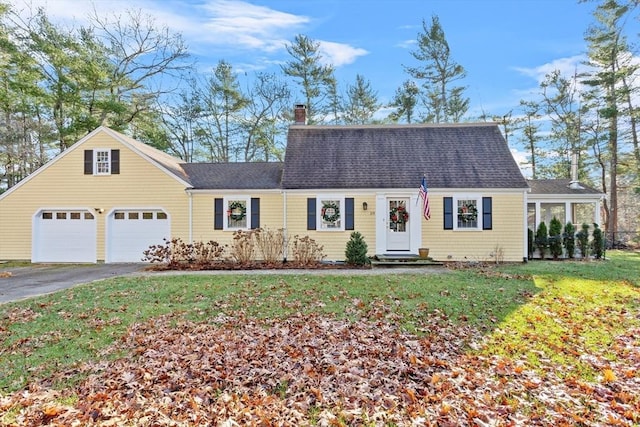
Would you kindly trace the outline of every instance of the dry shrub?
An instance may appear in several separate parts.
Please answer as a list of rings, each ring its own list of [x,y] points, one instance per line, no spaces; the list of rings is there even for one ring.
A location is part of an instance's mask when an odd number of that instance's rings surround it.
[[[299,237],[298,235],[295,235],[292,243],[292,251],[295,262],[304,265],[311,265],[320,262],[325,256],[323,253],[323,246],[319,245],[312,239],[308,236]]]
[[[269,263],[273,263],[282,260],[284,256],[284,250],[287,246],[287,242],[285,236],[284,229],[279,229],[275,230],[269,229],[264,229],[260,228],[260,229],[255,230],[254,236],[256,245],[264,261]]]
[[[231,246],[231,258],[235,261],[241,264],[246,264],[254,260],[255,252],[255,246],[254,237],[255,231],[252,230],[248,231],[238,230],[233,233],[233,242]]]
[[[170,240],[164,239],[164,244],[160,245],[153,245],[143,252],[142,261],[147,261],[153,263],[165,263],[169,268],[173,268],[186,265],[190,265],[200,267],[208,265],[221,260],[224,252],[224,247],[215,241],[188,243],[183,242],[180,238],[175,238]]]

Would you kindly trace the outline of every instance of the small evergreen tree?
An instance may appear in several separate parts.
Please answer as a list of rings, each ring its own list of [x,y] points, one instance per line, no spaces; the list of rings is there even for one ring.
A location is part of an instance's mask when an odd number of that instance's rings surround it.
[[[576,237],[578,242],[578,246],[581,252],[582,258],[587,258],[589,255],[589,225],[583,222],[582,226],[581,231],[576,234]]]
[[[538,227],[536,234],[535,240],[535,244],[539,251],[541,260],[545,258],[546,251],[549,245],[548,233],[546,224],[543,222],[541,222]]]
[[[568,258],[574,258],[575,254],[575,226],[570,221],[564,226],[563,240],[567,255]]]
[[[362,235],[358,232],[351,232],[350,239],[347,243],[345,253],[347,263],[353,265],[365,265],[369,263],[369,260],[367,256],[368,247]]]
[[[603,233],[597,224],[593,223],[594,229],[592,235],[593,239],[591,244],[593,253],[596,259],[602,259],[604,252],[604,242]]]
[[[563,250],[562,245],[562,223],[554,216],[550,222],[549,231],[549,246],[550,252],[554,259],[558,259],[562,254]]]

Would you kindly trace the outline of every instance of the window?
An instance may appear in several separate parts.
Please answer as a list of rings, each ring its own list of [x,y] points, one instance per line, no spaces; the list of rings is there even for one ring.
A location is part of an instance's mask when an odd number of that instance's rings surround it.
[[[106,175],[111,173],[110,150],[97,150],[94,152],[95,166],[94,164],[95,175]]]
[[[43,212],[42,214],[42,218],[46,220],[50,220],[53,219],[53,213],[51,212]]]
[[[114,219],[119,220],[124,220],[125,218],[125,213],[123,212],[115,212],[114,215]]]
[[[128,215],[128,219],[131,220],[135,220],[139,219],[139,212],[129,212]]]
[[[84,150],[84,175],[112,175],[120,173],[120,150],[116,149],[98,149],[94,150]]]
[[[445,230],[493,230],[493,208],[492,197],[468,196],[462,196],[458,197],[443,197],[444,225]]]
[[[250,218],[250,211],[249,200],[245,198],[231,198],[229,199],[225,199],[224,205],[226,209],[225,215],[224,228],[227,229],[248,229],[248,218]]]
[[[232,231],[246,229],[255,229],[260,228],[260,198],[240,197],[214,198],[214,230],[230,230]]]
[[[157,212],[156,217],[159,220],[166,220],[167,218],[167,214],[164,212]]]
[[[67,218],[67,213],[65,212],[56,212],[56,219],[61,220],[66,220]]]
[[[478,229],[479,218],[478,199],[465,198],[465,199],[457,199],[457,229]]]
[[[143,212],[142,215],[142,219],[147,220],[152,220],[153,218],[153,212]]]
[[[81,213],[79,212],[71,212],[70,215],[70,219],[75,220],[80,220],[81,218]]]

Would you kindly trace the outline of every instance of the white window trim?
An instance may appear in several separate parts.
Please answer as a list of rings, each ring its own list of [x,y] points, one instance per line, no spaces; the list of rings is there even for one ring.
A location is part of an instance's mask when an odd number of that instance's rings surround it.
[[[223,231],[251,230],[251,198],[247,196],[229,196],[223,198]],[[246,227],[230,227],[228,223],[229,222],[229,218],[227,214],[228,206],[231,201],[244,201],[246,208],[246,214],[245,218],[246,222]]]
[[[482,195],[474,194],[467,194],[465,195],[459,195],[453,197],[453,201],[454,219],[453,221],[454,231],[483,231],[483,225],[482,220],[483,216]],[[477,209],[477,227],[458,227],[458,200],[475,200]]]
[[[345,197],[342,195],[331,195],[324,194],[316,196],[316,231],[325,232],[338,232],[345,231]],[[322,215],[323,201],[328,201],[331,200],[335,200],[339,201],[340,217],[340,227],[332,228],[324,228],[323,225]]]
[[[109,149],[94,149],[93,152],[93,174],[96,175],[111,175],[111,168],[112,170],[111,161],[111,150]],[[98,153],[102,153],[100,152],[104,152],[107,154],[107,158],[108,172],[99,172],[98,169]]]

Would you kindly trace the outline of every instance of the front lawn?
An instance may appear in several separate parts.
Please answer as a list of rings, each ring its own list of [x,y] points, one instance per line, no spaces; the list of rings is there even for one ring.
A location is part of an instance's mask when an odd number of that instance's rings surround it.
[[[270,422],[281,425],[483,425],[535,424],[548,425],[605,424],[634,425],[640,422],[640,290],[640,255],[613,251],[603,262],[543,262],[457,270],[431,274],[341,275],[199,275],[155,276],[106,280],[22,302],[0,306],[0,425],[45,423],[115,425],[266,425]]]

